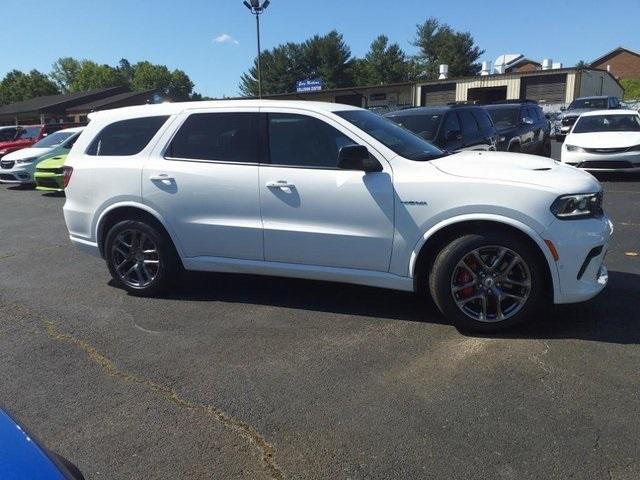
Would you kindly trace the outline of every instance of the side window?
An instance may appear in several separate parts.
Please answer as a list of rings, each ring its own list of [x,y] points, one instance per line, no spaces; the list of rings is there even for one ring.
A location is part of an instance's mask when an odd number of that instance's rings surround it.
[[[493,124],[487,113],[482,110],[478,109],[471,111],[474,117],[480,127],[481,131],[493,130]]]
[[[201,113],[193,114],[188,117],[172,140],[166,153],[168,157],[174,158],[245,163],[258,163],[258,124],[259,114],[255,112],[230,112],[228,113]]]
[[[465,135],[477,133],[479,129],[478,125],[471,112],[465,110],[458,113],[461,119],[462,124],[462,128]]]
[[[338,153],[342,146],[357,144],[355,142],[330,125],[318,119],[309,116],[294,114],[270,113],[268,119],[270,155],[271,163],[275,165],[285,165],[305,167],[330,168],[337,168]]]
[[[449,132],[461,132],[462,130],[457,114],[455,112],[451,112],[446,115],[443,125],[443,131],[445,135]]]
[[[166,121],[170,117],[166,116],[155,116],[121,121],[112,123],[106,127],[98,134],[89,147],[86,153],[93,156],[130,156],[141,152],[147,145]]]

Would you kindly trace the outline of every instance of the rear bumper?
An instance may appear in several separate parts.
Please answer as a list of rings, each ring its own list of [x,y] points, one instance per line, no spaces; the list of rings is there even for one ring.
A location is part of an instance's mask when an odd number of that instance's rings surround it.
[[[78,237],[71,235],[69,236],[71,243],[85,253],[89,254],[98,258],[101,258],[100,250],[99,249],[98,244]]]

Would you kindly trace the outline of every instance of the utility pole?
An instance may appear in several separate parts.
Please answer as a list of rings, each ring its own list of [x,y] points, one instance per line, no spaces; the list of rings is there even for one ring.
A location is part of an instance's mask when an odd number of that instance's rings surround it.
[[[258,53],[257,62],[258,84],[258,97],[262,99],[262,86],[261,63],[261,50],[260,27],[260,16],[270,4],[270,0],[244,0],[244,4],[256,18],[257,44]]]

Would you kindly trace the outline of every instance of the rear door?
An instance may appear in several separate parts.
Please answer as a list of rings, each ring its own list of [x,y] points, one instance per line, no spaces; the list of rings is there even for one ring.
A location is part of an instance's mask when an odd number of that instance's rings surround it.
[[[186,257],[221,257],[237,259],[263,260],[262,233],[258,186],[258,109],[219,109],[193,110],[181,115],[176,121],[180,126],[166,132],[144,166],[142,185],[144,203],[160,213],[172,231]]]
[[[484,141],[478,123],[469,109],[457,111],[462,126],[463,140],[463,150],[488,150],[488,146]]]
[[[523,134],[521,136],[521,151],[524,153],[533,153],[537,147],[536,138],[536,124],[537,122],[535,114],[531,108],[524,106],[521,110],[521,115],[520,122],[521,120]],[[533,124],[526,123],[529,121],[533,122]]]
[[[471,111],[480,129],[480,140],[487,150],[496,150],[497,135],[494,124],[489,115],[484,109],[476,108]]]
[[[464,148],[462,128],[460,121],[456,112],[455,111],[451,111],[446,114],[439,134],[439,138],[437,145],[442,148],[451,152],[455,152]]]

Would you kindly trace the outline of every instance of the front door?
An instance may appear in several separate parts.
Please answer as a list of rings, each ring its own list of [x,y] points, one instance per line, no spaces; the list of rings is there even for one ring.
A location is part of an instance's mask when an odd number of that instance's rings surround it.
[[[264,251],[266,261],[369,270],[388,272],[393,240],[393,191],[390,166],[382,161],[384,171],[371,173],[337,169],[338,152],[341,146],[365,142],[355,141],[355,136],[338,123],[318,113],[285,109],[267,109],[264,125],[270,152],[270,164],[260,165],[260,192],[264,230]]]
[[[187,114],[176,121],[182,122],[166,150],[159,147],[153,152],[145,165],[142,180],[144,202],[160,213],[170,226],[186,257],[221,257],[252,260],[263,260],[263,245],[258,186],[258,112],[249,109],[245,111],[217,109]],[[171,129],[158,144],[163,145],[170,140]]]

